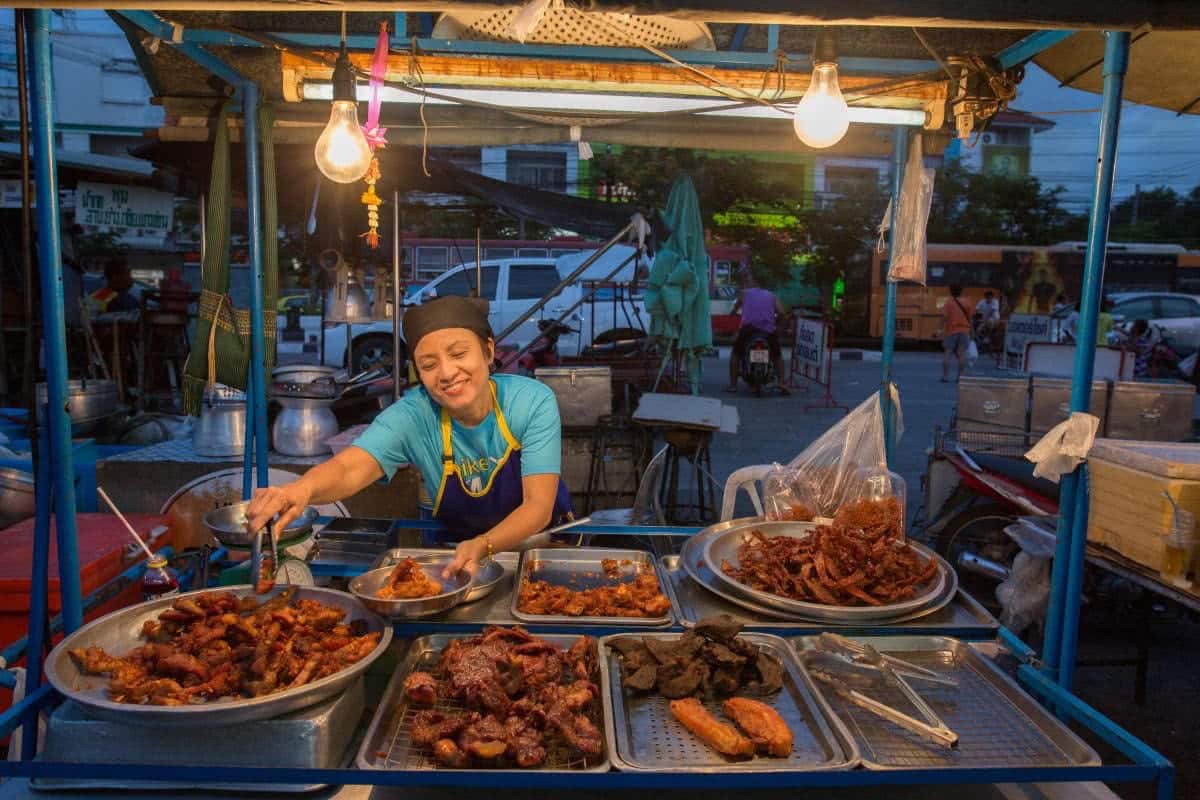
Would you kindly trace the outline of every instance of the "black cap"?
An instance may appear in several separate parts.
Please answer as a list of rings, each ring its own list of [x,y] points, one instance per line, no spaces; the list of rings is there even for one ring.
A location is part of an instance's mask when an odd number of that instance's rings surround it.
[[[489,302],[482,299],[451,295],[431,300],[406,310],[402,320],[403,331],[409,354],[414,354],[419,340],[426,335],[434,331],[451,328],[465,328],[484,338],[494,338],[488,318]]]

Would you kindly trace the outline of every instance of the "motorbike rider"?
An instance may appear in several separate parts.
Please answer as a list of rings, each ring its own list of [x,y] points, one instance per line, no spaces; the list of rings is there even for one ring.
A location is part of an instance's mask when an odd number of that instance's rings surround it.
[[[784,384],[784,375],[781,349],[777,333],[776,317],[786,315],[787,310],[775,295],[767,289],[759,287],[752,271],[746,267],[740,272],[743,287],[732,309],[733,314],[740,314],[740,326],[730,357],[730,380],[726,392],[737,392],[741,364],[751,340],[757,334],[766,338],[776,377],[776,386],[782,394],[791,395],[790,391]]]

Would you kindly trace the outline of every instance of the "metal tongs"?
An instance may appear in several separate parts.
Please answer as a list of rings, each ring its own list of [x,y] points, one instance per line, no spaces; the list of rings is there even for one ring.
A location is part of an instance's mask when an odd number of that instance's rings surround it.
[[[276,525],[275,520],[271,520],[262,528],[254,533],[251,542],[251,582],[256,594],[266,594],[274,588],[275,584],[277,549]]]
[[[806,665],[814,678],[828,685],[842,698],[892,723],[943,747],[952,748],[957,746],[958,736],[909,685],[902,675],[942,685],[957,686],[957,681],[905,661],[881,654],[869,645],[834,634],[822,634],[818,639],[817,648],[806,656]],[[918,712],[922,719],[908,715],[855,689],[845,679],[848,675],[896,687]]]

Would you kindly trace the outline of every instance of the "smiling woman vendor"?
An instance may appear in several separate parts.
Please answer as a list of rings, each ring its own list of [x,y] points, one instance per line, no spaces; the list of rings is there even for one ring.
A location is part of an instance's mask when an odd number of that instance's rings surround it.
[[[422,385],[382,412],[353,445],[288,485],[257,490],[246,514],[256,529],[278,514],[284,527],[308,505],[334,502],[354,494],[383,477],[390,479],[399,465],[415,465],[435,502],[434,515],[446,525],[445,542],[457,542],[454,559],[446,574],[465,567],[473,576],[481,560],[514,547],[551,524],[568,520],[573,510],[561,473],[561,427],[556,397],[546,385],[522,376],[489,374],[495,350],[486,301],[449,295],[407,310],[403,319],[404,334]]]

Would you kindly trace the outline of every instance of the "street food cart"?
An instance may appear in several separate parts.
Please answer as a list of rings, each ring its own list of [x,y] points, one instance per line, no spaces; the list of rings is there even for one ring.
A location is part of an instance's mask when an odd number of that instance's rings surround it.
[[[1071,694],[1088,507],[1078,472],[1065,480],[1049,629],[1041,658],[995,623],[928,554],[929,576],[910,608],[884,615],[833,613],[751,596],[724,582],[721,549],[764,524],[737,520],[704,529],[584,526],[573,532],[603,546],[609,536],[642,543],[641,550],[562,549],[502,558],[490,595],[428,617],[385,622],[349,593],[301,587],[300,595],[336,606],[359,622],[355,634],[375,637],[358,664],[264,698],[177,707],[115,703],[100,682],[63,680],[71,660],[57,649],[43,662],[50,516],[53,504],[62,600],[61,629],[78,644],[116,647],[178,599],[151,601],[82,627],[84,601],[78,579],[62,295],[55,290],[61,278],[48,10],[38,9],[19,13],[28,24],[39,245],[49,391],[38,476],[38,515],[33,553],[26,695],[0,716],[0,733],[22,729],[23,757],[0,766],[8,781],[0,796],[26,796],[32,783],[63,792],[86,786],[152,787],[156,793],[223,787],[241,794],[260,788],[348,797],[384,796],[387,787],[531,788],[545,790],[837,788],[893,796],[898,786],[954,786],[947,795],[979,796],[978,785],[1021,784],[997,792],[1095,797],[1100,782],[1151,783],[1160,799],[1173,792],[1173,768],[1166,760]],[[413,731],[395,719],[422,687],[407,680],[461,638],[490,626],[504,628],[481,637],[533,645],[528,653],[561,653],[584,636],[608,637],[592,644],[600,673],[591,696],[575,701],[595,715],[588,724],[561,718],[552,702],[547,724],[576,733],[579,749],[600,754],[579,762],[542,760],[548,769],[444,769],[400,746]],[[1072,409],[1087,408],[1110,197],[1118,113],[1132,27],[1149,21],[1160,27],[1198,28],[1200,12],[1171,5],[1106,7],[1099,22],[1065,2],[1045,3],[1042,22],[1008,19],[999,7],[947,7],[931,2],[876,6],[860,16],[888,24],[1039,28],[994,52],[993,78],[1067,39],[1073,26],[1105,25],[1104,94],[1095,199],[1090,231]],[[630,696],[635,677],[626,673],[621,639],[637,638],[648,652],[690,636],[697,652],[741,652],[739,670],[756,658],[753,682],[775,675],[778,709],[796,739],[781,759],[725,760],[696,747],[655,702]],[[261,46],[265,37],[171,23],[169,13],[123,11],[120,16],[167,49],[225,81],[241,104],[252,268],[260,278],[264,244],[258,155],[260,88],[211,49]],[[655,617],[531,615],[521,609],[525,572],[544,562],[575,576],[609,570],[608,560],[653,577],[669,602]],[[924,695],[937,713],[904,724],[945,740],[947,723],[958,728],[959,747],[916,745],[864,708],[851,687],[818,688],[808,656],[829,646],[852,662],[874,653],[880,673],[901,669],[935,683]],[[846,22],[844,9],[805,10],[761,0],[751,4],[650,3],[644,11],[769,25],[766,52],[710,52],[698,62],[712,67],[775,64],[781,24]],[[245,489],[268,483],[263,284],[252,280],[251,424],[247,426]],[[595,48],[563,53],[577,58],[681,61],[661,48]],[[896,291],[889,285],[880,396],[888,423]],[[893,124],[893,200],[898,196],[909,133],[902,122]],[[71,698],[52,712],[46,750],[36,759],[37,715],[62,699],[61,688]],[[478,50],[517,55],[550,53],[546,46],[491,44]],[[1063,723],[1068,720],[1108,747],[1105,762]],[[362,564],[313,570],[324,577],[358,579]],[[338,37],[302,35],[296,46],[333,47]],[[718,632],[710,620],[728,613],[739,632]],[[415,41],[411,58],[440,46],[429,38]],[[919,110],[923,125],[928,98],[916,96],[903,111]],[[954,105],[960,127],[972,125],[971,108]],[[242,5],[195,2],[197,10]],[[44,668],[60,689],[42,681]]]

